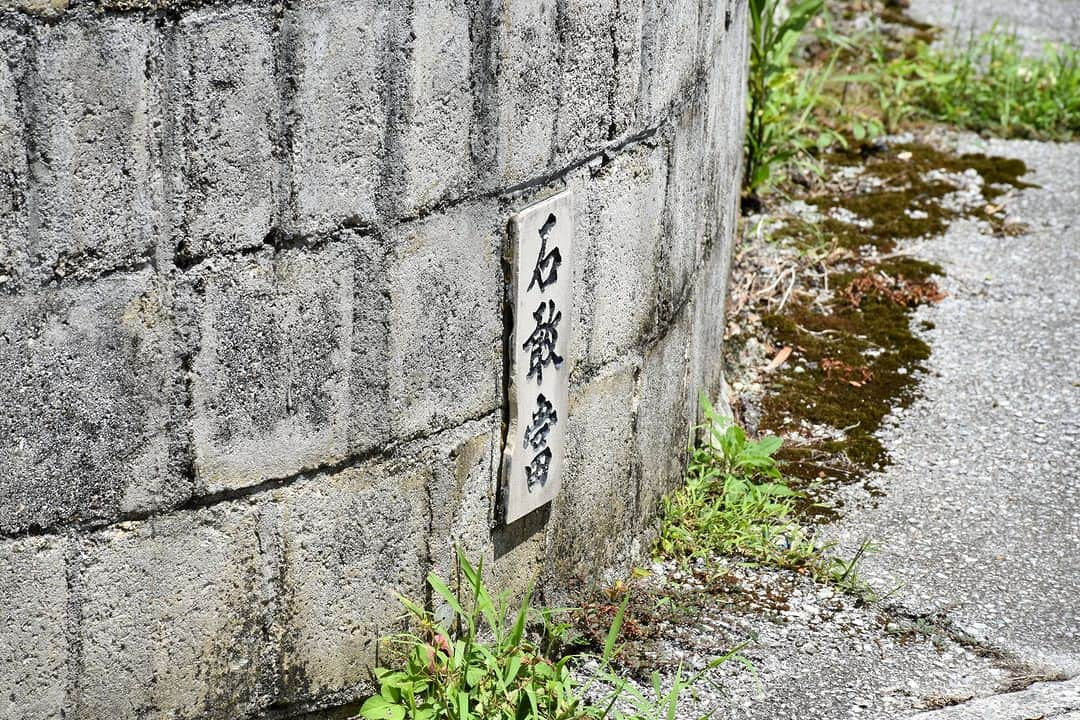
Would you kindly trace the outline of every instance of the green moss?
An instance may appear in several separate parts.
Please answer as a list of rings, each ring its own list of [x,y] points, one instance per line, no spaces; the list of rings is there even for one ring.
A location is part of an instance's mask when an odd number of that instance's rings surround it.
[[[844,293],[859,271],[833,273],[829,281],[835,293],[826,313],[800,301],[791,305],[782,315],[772,314],[762,320],[778,343],[794,348],[787,370],[776,378],[763,403],[762,428],[777,433],[796,431],[802,421],[843,430],[843,437],[806,446],[785,448],[781,455],[788,473],[809,483],[824,477],[843,479],[857,476],[860,471],[881,465],[885,460],[883,448],[874,435],[881,422],[894,406],[905,406],[913,399],[917,372],[930,354],[929,346],[912,332],[908,318],[912,309],[883,296],[868,294],[856,308]],[[941,271],[939,265],[901,256],[885,259],[873,270],[912,283],[924,283]],[[802,372],[794,372],[795,365],[802,365]]]
[[[803,221],[791,221],[779,231],[803,248],[828,240],[849,249],[871,246],[883,252],[894,251],[897,241],[941,234],[960,213],[942,206],[941,200],[956,189],[941,179],[928,179],[929,174],[936,169],[958,174],[973,169],[983,177],[982,195],[988,204],[1007,189],[1033,187],[1019,179],[1028,171],[1021,160],[976,154],[957,155],[941,151],[924,144],[895,145],[885,152],[866,157],[855,149],[829,155],[826,161],[836,166],[864,166],[864,176],[881,182],[872,189],[855,193],[826,193],[807,200],[825,214],[832,208],[843,208],[871,225],[866,228],[830,217],[812,225]],[[989,221],[996,231],[1004,231],[1003,219],[994,211],[980,206],[967,215]]]
[[[856,480],[888,460],[875,432],[892,408],[909,404],[915,395],[917,374],[931,350],[912,330],[909,317],[914,305],[935,300],[931,276],[944,274],[940,266],[910,257],[892,256],[875,263],[872,256],[862,256],[861,249],[870,246],[882,253],[892,252],[900,241],[943,233],[951,222],[962,215],[988,221],[996,232],[1011,232],[992,201],[1008,188],[1032,187],[1020,179],[1028,170],[1022,161],[979,154],[955,155],[924,144],[905,144],[879,151],[865,148],[827,156],[829,166],[860,166],[862,191],[825,193],[807,200],[824,215],[840,207],[873,224],[866,228],[828,216],[814,223],[800,218],[788,219],[773,236],[823,258],[835,246],[851,250],[842,257],[857,258],[858,265],[836,269],[828,275],[832,298],[825,309],[795,297],[786,305],[783,313],[762,317],[776,344],[793,347],[792,359],[776,374],[763,402],[761,430],[799,436],[802,422],[836,428],[837,438],[800,446],[788,442],[779,454],[787,474],[800,480],[811,501],[828,498],[827,480]],[[983,177],[982,193],[987,205],[962,213],[942,206],[942,199],[956,190],[951,184],[929,174],[936,169],[959,174],[973,169]],[[851,281],[870,273],[889,278],[893,285],[882,290],[870,284],[864,293],[846,294]],[[813,515],[825,512],[811,503],[805,510]],[[861,295],[858,307],[851,303]]]

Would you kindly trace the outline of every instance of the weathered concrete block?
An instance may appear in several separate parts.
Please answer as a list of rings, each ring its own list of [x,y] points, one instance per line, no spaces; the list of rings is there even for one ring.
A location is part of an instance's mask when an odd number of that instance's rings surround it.
[[[611,33],[612,41],[614,84],[611,94],[611,112],[609,137],[619,139],[634,131],[642,130],[637,121],[642,70],[643,12],[643,3],[627,3],[618,1],[615,8]]]
[[[448,578],[454,566],[455,546],[459,546],[473,562],[482,560],[487,568],[493,568],[491,535],[497,478],[500,460],[500,440],[496,413],[488,419],[466,423],[463,427],[437,435],[426,441],[421,454],[433,469],[432,504],[439,511],[433,512],[430,545],[435,571]]]
[[[271,634],[274,597],[272,578],[260,554],[264,539],[256,506],[239,502],[139,523],[122,524],[96,534],[84,541],[85,566],[82,573],[81,632],[82,662],[79,671],[76,716],[122,720],[157,714],[179,719],[241,718],[267,706],[273,695],[276,648]]]
[[[391,307],[388,375],[394,436],[409,437],[485,415],[494,409],[502,379],[501,348],[503,327],[501,311],[502,275],[500,260],[505,216],[494,203],[481,202],[460,206],[448,213],[399,227],[390,238],[394,253],[388,268]]]
[[[402,630],[399,620],[403,612],[397,594],[416,600],[423,598],[427,559],[426,542],[430,516],[426,490],[431,480],[429,468],[423,463],[404,461],[371,463],[300,483],[274,493],[275,503],[267,511],[277,511],[282,541],[280,634],[283,645],[284,700],[289,702],[352,690],[368,683],[379,637]]]
[[[352,255],[353,291],[351,356],[349,367],[349,419],[348,442],[349,454],[355,455],[367,452],[389,439],[391,423],[388,410],[389,406],[390,379],[388,375],[390,299],[389,283],[387,275],[387,251],[380,237],[345,234]]]
[[[289,13],[288,32],[294,82],[292,133],[293,232],[310,233],[345,224],[367,224],[413,217],[449,196],[460,197],[476,182],[473,158],[474,68],[471,7],[462,0],[423,0],[413,3],[381,3],[370,0],[330,0],[304,3]]]
[[[705,142],[703,108],[699,103],[692,103],[675,119],[674,127],[668,140],[670,144],[669,174],[664,221],[665,235],[661,243],[658,264],[658,313],[661,324],[668,323],[681,306],[689,301],[691,294],[691,283],[706,246],[706,216],[715,210],[708,205],[713,198],[710,193],[701,156],[702,148]]]
[[[191,385],[194,406],[193,437],[198,490],[203,493],[242,487],[339,461],[347,455],[349,422],[348,409],[353,309],[353,262],[346,243],[333,243],[316,250],[294,249],[208,261],[193,270],[185,288],[185,301],[200,329]]]
[[[651,151],[647,146],[640,146],[598,169],[594,178],[587,172],[570,179],[569,185],[577,194],[575,201],[575,235],[578,255],[582,260],[575,270],[575,334],[572,346],[577,366],[597,367],[622,357],[655,327],[659,283],[657,263],[664,236],[663,217],[667,179],[665,153]]]
[[[0,398],[0,531],[9,532],[79,520],[112,519],[118,512],[166,507],[186,499],[189,489],[180,476],[176,445],[183,439],[173,432],[180,407],[179,368],[171,341],[172,321],[166,298],[150,271],[117,275],[73,287],[11,298],[0,304],[0,375],[6,379]]]
[[[471,422],[420,441],[415,461],[432,468],[433,476],[429,490],[433,515],[428,545],[433,571],[442,578],[455,578],[456,549],[460,548],[474,566],[481,565],[487,586],[494,591],[508,593],[512,602],[516,602],[535,586],[542,575],[547,558],[547,539],[544,527],[550,514],[547,505],[509,526],[493,525],[496,502],[497,483],[501,460],[500,412],[496,411],[486,418]]]
[[[682,478],[686,460],[685,449],[695,413],[695,387],[691,379],[692,313],[688,307],[676,319],[675,323],[646,351],[636,389],[637,407],[634,440],[640,477],[637,489],[637,520],[648,527],[655,520],[661,498],[676,488]],[[714,356],[702,357],[704,363],[712,362],[719,369],[721,361],[718,345]]]
[[[496,147],[497,169],[494,181],[497,186],[509,186],[534,176],[550,164],[555,136],[555,119],[559,113],[559,88],[560,82],[559,51],[558,4],[541,0],[523,0],[519,2],[503,3],[492,20],[499,22],[494,60],[499,68],[496,78],[495,93],[501,100],[497,108],[497,142]]]
[[[549,527],[548,566],[547,576],[557,587],[592,586],[604,579],[595,575],[598,568],[613,569],[614,575],[632,556],[633,533],[627,533],[635,518],[638,479],[632,469],[634,454],[633,408],[635,367],[615,364],[589,382],[571,389],[566,468],[561,490],[553,505]]]
[[[373,224],[377,219],[377,195],[391,169],[379,160],[385,153],[384,138],[390,110],[383,91],[401,80],[394,76],[406,70],[399,54],[385,45],[397,8],[374,0],[311,0],[301,3],[286,15],[284,29],[293,65],[290,71],[295,92],[291,100],[293,218],[288,231],[306,233],[332,229],[344,221]]]
[[[275,170],[274,143],[279,105],[275,83],[270,8],[230,7],[206,9],[184,16],[178,25],[172,95],[175,101],[177,196],[182,205],[178,254],[182,260],[259,246],[273,225],[277,202],[273,192]]]
[[[411,217],[447,196],[462,197],[476,181],[472,155],[472,135],[474,124],[473,56],[470,35],[472,4],[463,0],[414,0],[402,42],[408,46],[407,66],[402,68],[404,83],[392,100],[403,117],[391,117],[388,132],[391,170],[401,172],[399,192],[388,192],[389,209],[397,216]]]
[[[68,595],[65,555],[67,541],[57,536],[0,541],[0,720],[16,720],[61,718],[67,708],[66,695],[68,677],[69,645],[66,635]]]
[[[559,17],[557,42],[549,44],[551,51],[563,54],[558,79],[558,111],[555,120],[552,155],[555,166],[564,166],[602,148],[609,139],[613,139],[618,131],[613,115],[614,85],[622,76],[615,67],[617,47],[614,31],[600,32],[599,28],[615,28],[618,2],[614,0],[589,0],[576,4],[574,13],[563,13]]]
[[[639,123],[645,126],[652,126],[665,117],[669,108],[696,85],[707,81],[708,62],[712,54],[711,30],[716,3],[700,3],[696,0],[644,0],[642,21],[641,79]]]
[[[693,320],[690,343],[691,360],[690,365],[690,384],[695,404],[697,390],[704,391],[713,402],[721,402],[723,385],[723,365],[721,354],[724,340],[727,286],[730,264],[730,248],[726,243],[711,248],[704,261],[700,277],[694,291],[690,315]]]
[[[111,17],[38,26],[34,76],[29,84],[26,112],[30,120],[29,137],[31,182],[30,201],[35,210],[33,258],[45,278],[86,278],[119,268],[139,266],[147,262],[154,244],[150,172],[149,132],[156,109],[151,83],[145,73],[153,29],[152,17]]]
[[[0,29],[0,294],[11,291],[19,285],[19,279],[28,269],[28,223],[27,204],[28,176],[21,106],[17,86],[25,69],[25,39],[5,29]]]

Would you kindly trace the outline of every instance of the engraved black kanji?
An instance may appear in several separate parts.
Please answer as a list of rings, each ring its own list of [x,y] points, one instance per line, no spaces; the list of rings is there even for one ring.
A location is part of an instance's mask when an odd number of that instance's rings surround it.
[[[562,262],[561,253],[558,247],[554,247],[549,253],[547,249],[547,242],[556,224],[556,217],[552,213],[539,231],[541,242],[538,258],[532,274],[532,279],[527,290],[531,290],[535,285],[539,285],[541,292],[558,280],[558,269]]]
[[[542,383],[543,369],[549,365],[553,365],[557,370],[561,365],[564,359],[555,352],[558,335],[557,327],[562,317],[561,311],[556,312],[554,300],[550,300],[546,303],[547,313],[547,320],[545,320],[545,303],[541,302],[532,316],[537,324],[535,329],[522,345],[522,349],[530,351],[530,367],[527,378],[536,377],[538,385]]]
[[[543,450],[535,455],[529,465],[525,467],[527,486],[531,493],[538,486],[542,488],[547,483],[552,455],[551,448],[545,447]]]
[[[557,424],[558,420],[557,412],[550,401],[541,393],[536,397],[536,408],[532,414],[532,423],[525,429],[524,440],[526,446],[536,450],[547,445],[547,439],[553,425]]]

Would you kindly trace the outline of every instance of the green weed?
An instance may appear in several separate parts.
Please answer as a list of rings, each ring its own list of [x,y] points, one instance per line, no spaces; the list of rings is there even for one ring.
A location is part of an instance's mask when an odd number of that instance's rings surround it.
[[[806,25],[821,13],[824,0],[804,0],[791,7],[784,21],[776,21],[784,0],[751,0],[749,8],[751,24],[750,43],[751,48],[748,87],[749,116],[745,144],[745,187],[751,194],[765,188],[778,179],[780,168],[791,163],[799,164],[814,170],[819,169],[814,155],[820,149],[843,140],[827,126],[818,122],[815,112],[824,100],[823,89],[831,76],[832,62],[820,68],[798,68],[793,61],[793,53]]]
[[[1080,133],[1080,55],[1075,47],[1047,44],[1039,56],[1026,55],[1017,36],[997,30],[970,38],[966,44],[940,48],[915,39],[905,46],[899,46],[876,27],[855,39],[830,36],[825,39],[849,52],[848,68],[857,67],[860,72],[834,75],[825,95],[840,95],[836,122],[841,132],[850,132],[856,140],[896,131],[905,123],[931,120],[1007,137],[1069,139]]]
[[[831,556],[832,547],[816,543],[809,530],[799,522],[796,502],[801,496],[784,482],[774,455],[781,447],[780,438],[770,436],[751,441],[742,429],[717,413],[704,393],[699,398],[705,421],[698,429],[705,440],[691,447],[686,485],[665,499],[660,533],[656,549],[659,554],[684,561],[697,558],[709,561],[724,555],[742,556],[755,563],[799,571],[869,601],[873,595],[857,573],[858,562],[873,548],[869,542],[864,543],[850,560]]]
[[[1016,34],[1006,34],[996,31],[973,38],[961,48],[942,50],[921,46],[915,61],[921,72],[936,81],[915,87],[914,100],[929,117],[977,131],[987,131],[1006,137],[1069,139],[1080,135],[1080,50],[1072,46],[1047,44],[1040,56],[1026,56]]]
[[[625,598],[611,621],[600,654],[557,656],[571,625],[555,621],[555,611],[531,609],[529,594],[513,609],[506,594],[492,594],[482,579],[482,567],[474,567],[459,550],[457,563],[464,580],[463,592],[455,592],[439,577],[429,573],[427,582],[443,604],[449,619],[440,623],[435,614],[406,599],[401,600],[413,620],[415,631],[386,639],[401,661],[397,669],[379,668],[374,673],[379,692],[365,701],[358,716],[363,720],[605,720],[674,720],[681,695],[703,679],[706,672],[732,659],[745,663],[736,649],[717,658],[695,675],[677,671],[670,691],[662,692],[659,675],[654,675],[654,695],[639,690],[611,669],[629,598]],[[587,682],[580,682],[571,668],[585,659],[592,659],[596,668]],[[540,622],[540,632],[529,632],[529,626]],[[600,703],[585,699],[599,697]]]
[[[964,44],[942,47],[928,45],[925,31],[900,41],[877,21],[867,30],[848,36],[837,32],[821,0],[795,2],[779,22],[785,0],[752,0],[750,4],[751,48],[748,87],[749,110],[745,148],[745,189],[752,198],[783,182],[794,167],[820,176],[823,171],[820,155],[829,148],[867,141],[925,122],[939,122],[1006,137],[1067,140],[1080,136],[1080,50],[1072,46],[1046,44],[1041,55],[1028,55],[1016,35],[997,30],[971,38]],[[817,47],[813,62],[798,62],[796,50],[809,44]],[[891,23],[907,21],[902,17],[884,19]],[[814,21],[819,26],[812,33],[806,29]]]
[[[782,445],[778,437],[767,437],[756,441],[748,439],[742,429],[719,416],[703,393],[700,399],[706,421],[699,428],[706,440],[690,449],[686,485],[665,499],[658,549],[662,554],[682,559],[699,558],[708,559],[718,555],[740,554],[756,561],[783,567],[801,567],[816,557],[816,548],[795,519],[795,501],[797,493],[784,484],[773,455]]]

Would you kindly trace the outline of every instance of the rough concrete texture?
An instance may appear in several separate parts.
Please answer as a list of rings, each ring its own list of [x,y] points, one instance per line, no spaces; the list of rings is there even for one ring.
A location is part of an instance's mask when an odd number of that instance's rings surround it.
[[[264,640],[271,621],[269,613],[273,577],[262,568],[258,508],[247,503],[228,503],[204,510],[114,526],[83,539],[72,592],[76,593],[78,662],[70,664],[72,675],[69,711],[80,717],[141,717],[165,714],[175,717],[193,718],[211,715],[223,706],[242,716],[263,705],[271,697],[274,648]]]
[[[188,498],[191,484],[184,477],[177,423],[182,410],[180,369],[172,349],[171,319],[162,288],[149,269],[61,288],[5,297],[0,304],[0,362],[4,375],[4,391],[0,398],[0,439],[0,532],[11,533],[70,522],[108,520],[122,513],[168,507]]]
[[[698,389],[718,391],[722,304],[739,174],[746,44],[745,2],[507,0],[315,0],[292,3],[149,0],[4,0],[0,10],[0,477],[0,718],[289,718],[351,702],[366,690],[379,636],[397,628],[396,591],[423,600],[426,572],[450,573],[455,543],[483,562],[493,584],[519,595],[537,581],[545,598],[616,576],[648,545],[658,497],[676,479]],[[569,459],[561,497],[508,528],[495,525],[504,382],[504,248],[507,220],[516,210],[567,188],[574,192],[576,217]]]
[[[1074,720],[1080,716],[1080,678],[1067,681],[1048,683],[1037,683],[1022,691],[992,696],[955,706],[912,716],[914,720],[983,720],[987,718],[998,720],[1028,720],[1035,718],[1046,720]]]
[[[69,544],[65,537],[50,537],[2,541],[0,545],[0,652],[0,665],[3,669],[4,685],[0,700],[0,718],[7,720],[41,717],[60,717],[65,705],[70,645],[67,637],[69,594],[66,560]]]
[[[937,0],[911,0],[909,14],[916,19],[949,29],[963,43],[970,33],[988,32],[997,27],[1000,31],[1015,32],[1026,41],[1033,52],[1037,52],[1044,42],[1071,43],[1075,44],[1080,36],[1080,16],[1074,3],[1069,0],[1007,2],[1003,0],[951,0],[944,2]]]
[[[177,31],[167,46],[171,53],[164,61],[172,66],[172,82],[164,88],[170,93],[175,114],[170,119],[176,151],[169,177],[176,185],[171,206],[182,218],[183,231],[174,239],[180,261],[259,246],[273,227],[276,210],[273,192],[279,164],[274,155],[279,122],[274,53],[271,30],[273,15],[269,8],[224,7],[207,9],[182,17]]]
[[[346,245],[330,245],[311,251],[290,250],[237,255],[221,261],[206,261],[183,278],[192,287],[189,297],[199,334],[191,370],[192,423],[196,475],[203,490],[213,493],[292,475],[303,469],[336,463],[347,456],[349,369],[353,299],[353,265]]]

